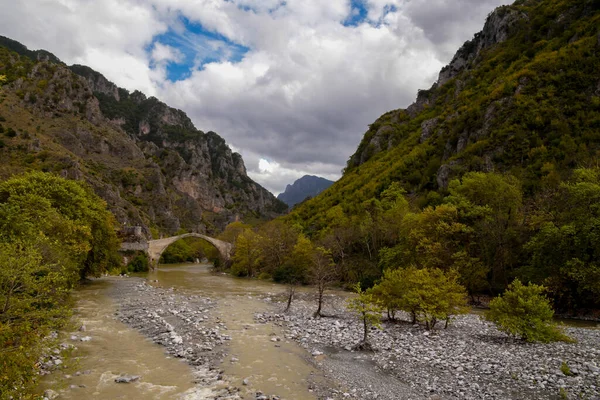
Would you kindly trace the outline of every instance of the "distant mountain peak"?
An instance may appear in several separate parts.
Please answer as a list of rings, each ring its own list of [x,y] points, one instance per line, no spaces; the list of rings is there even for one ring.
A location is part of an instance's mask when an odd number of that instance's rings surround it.
[[[292,184],[287,184],[285,191],[277,196],[278,199],[284,202],[290,207],[292,207],[309,197],[314,197],[331,186],[334,182],[318,176],[310,175],[305,175],[297,180]]]

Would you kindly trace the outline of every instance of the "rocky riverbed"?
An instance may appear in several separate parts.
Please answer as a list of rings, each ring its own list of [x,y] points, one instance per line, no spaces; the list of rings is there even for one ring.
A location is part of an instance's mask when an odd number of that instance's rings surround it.
[[[343,299],[337,296],[328,296],[326,313],[333,317],[315,319],[311,316],[316,307],[313,295],[306,293],[294,302],[290,312],[284,313],[280,311],[256,314],[255,319],[260,322],[280,324],[286,328],[286,338],[297,341],[312,354],[315,363],[346,389],[345,397],[363,399],[495,399],[600,399],[600,329],[566,328],[566,333],[578,342],[574,343],[529,344],[508,337],[492,325],[473,314],[457,317],[447,329],[425,330],[423,326],[411,324],[407,322],[383,323],[383,330],[374,329],[370,330],[370,340],[377,352],[353,352],[352,347],[362,339],[362,326],[345,308]],[[285,303],[283,298],[266,298],[281,311]]]
[[[183,359],[194,368],[195,382],[199,389],[204,388],[202,395],[197,393],[189,398],[208,399],[241,399],[238,388],[229,384],[218,367],[226,354],[224,344],[232,338],[227,333],[227,327],[213,313],[216,303],[209,298],[196,295],[186,295],[178,293],[172,289],[156,287],[139,278],[128,278],[116,282],[111,288],[110,294],[116,301],[119,307],[116,317],[122,322],[136,329],[156,343],[164,346],[167,353],[174,357]]]
[[[305,397],[286,398],[292,400],[308,398],[329,399],[531,399],[600,399],[600,329],[569,328],[565,330],[578,343],[528,344],[508,337],[474,314],[456,318],[448,329],[425,330],[423,326],[403,322],[383,323],[383,330],[372,329],[369,336],[376,352],[356,352],[351,349],[362,337],[362,325],[345,309],[345,294],[327,295],[324,312],[330,317],[316,319],[311,316],[316,308],[313,292],[298,293],[290,312],[284,313],[285,295],[264,291],[262,295],[264,310],[254,315],[255,326],[244,323],[244,330],[259,332],[258,326],[274,327],[267,343],[278,348],[295,342],[307,350],[303,357],[317,369],[305,383],[310,389]],[[229,376],[223,372],[223,365],[238,359],[231,345],[240,338],[219,316],[219,299],[166,288],[139,278],[124,278],[113,281],[108,293],[119,307],[115,317],[165,348],[170,356],[183,360],[193,368],[195,389],[187,392],[186,399],[278,399],[277,393],[264,394],[252,386],[254,380]],[[85,330],[70,338],[74,343],[87,338]],[[284,291],[278,286],[273,288],[274,292]],[[262,305],[252,308],[260,310]]]

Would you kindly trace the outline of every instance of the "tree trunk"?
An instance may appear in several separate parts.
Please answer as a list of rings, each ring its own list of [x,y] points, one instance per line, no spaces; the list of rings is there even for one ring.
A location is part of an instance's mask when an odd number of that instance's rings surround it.
[[[285,309],[285,312],[287,312],[290,310],[293,297],[295,293],[295,286],[291,285],[290,285],[288,289],[289,296],[288,297],[287,305]]]
[[[367,321],[367,317],[365,312],[363,312],[363,324],[364,330],[363,343],[367,343],[368,328]]]
[[[313,316],[316,317],[321,317],[322,302],[323,296],[324,288],[320,287],[318,289],[318,308],[316,312],[315,312]]]
[[[444,329],[447,329],[449,325],[450,320],[449,316],[448,318],[446,318]]]
[[[417,317],[416,312],[412,311],[414,312],[411,312],[412,316],[412,320],[411,322],[412,324],[416,324],[417,320]]]

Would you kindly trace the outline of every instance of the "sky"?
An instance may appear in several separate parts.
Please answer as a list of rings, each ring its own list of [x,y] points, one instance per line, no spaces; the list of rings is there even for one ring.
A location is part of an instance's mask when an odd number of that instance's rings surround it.
[[[0,0],[1,9],[7,11],[0,14],[0,34],[19,41],[31,49],[47,49],[66,63],[88,65],[118,85],[132,91],[137,89],[187,113],[199,130],[216,132],[224,138],[232,149],[242,155],[250,177],[275,194],[307,173],[336,180],[371,123],[388,110],[408,107],[415,99],[418,89],[428,89],[436,81],[439,70],[450,61],[457,49],[483,27],[486,16],[497,6],[511,3],[506,0],[19,0]]]

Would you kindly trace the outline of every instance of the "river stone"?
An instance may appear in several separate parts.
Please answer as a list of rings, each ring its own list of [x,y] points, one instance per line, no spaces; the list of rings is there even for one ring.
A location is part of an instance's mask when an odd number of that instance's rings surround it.
[[[57,392],[51,389],[48,389],[44,391],[44,397],[50,400],[56,399],[59,395]]]
[[[139,380],[141,376],[133,375],[122,375],[124,376],[117,377],[115,380],[116,383],[128,383],[133,382]]]

